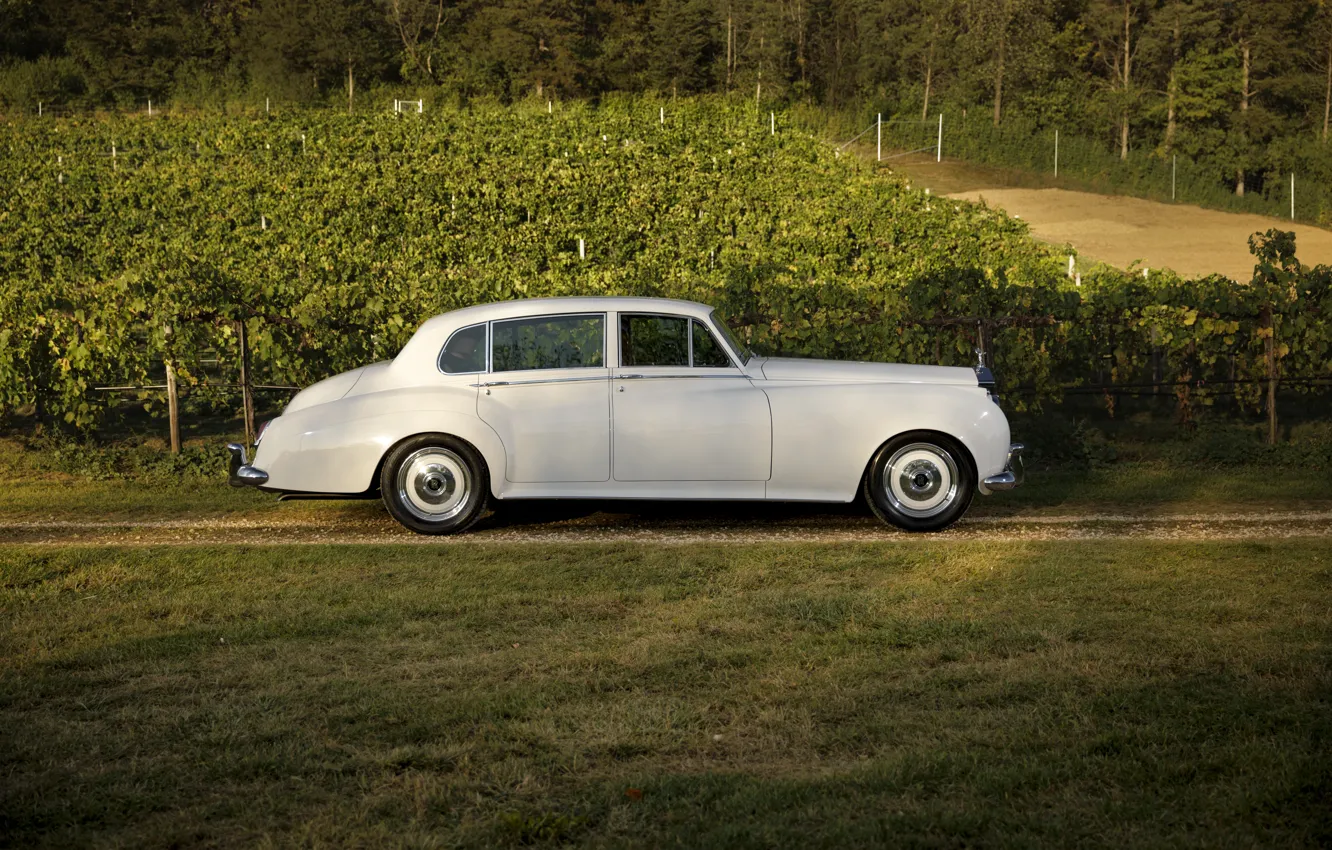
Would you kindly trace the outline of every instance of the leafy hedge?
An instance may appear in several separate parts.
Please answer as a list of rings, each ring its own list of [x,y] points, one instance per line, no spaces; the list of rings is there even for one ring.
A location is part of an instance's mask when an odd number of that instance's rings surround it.
[[[1208,400],[1198,381],[1258,379],[1268,374],[1265,334],[1274,327],[1277,365],[1286,375],[1331,376],[1328,321],[1332,272],[1298,267],[1292,237],[1274,231],[1254,243],[1260,262],[1252,283],[1096,270],[1077,285],[1065,276],[1066,253],[1030,240],[1025,225],[981,206],[929,197],[778,123],[775,136],[747,103],[716,98],[674,102],[639,98],[567,105],[487,106],[401,117],[291,116],[18,121],[4,125],[0,174],[10,197],[0,213],[0,411],[35,406],[41,416],[82,431],[98,426],[115,397],[96,386],[161,384],[165,359],[173,360],[190,397],[222,405],[234,402],[238,321],[247,322],[257,383],[299,385],[395,353],[425,317],[469,304],[542,295],[633,294],[689,298],[723,307],[756,346],[778,353],[931,363],[970,363],[980,333],[1005,385],[1031,389],[1030,399],[1055,398],[1068,383],[1160,377],[1190,382],[1182,404]]]

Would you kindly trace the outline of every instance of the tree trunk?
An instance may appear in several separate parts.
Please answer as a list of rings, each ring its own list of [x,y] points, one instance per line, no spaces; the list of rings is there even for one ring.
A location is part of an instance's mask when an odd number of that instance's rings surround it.
[[[733,62],[733,18],[728,5],[727,25],[726,70],[726,85],[728,92],[731,88],[732,84]]]
[[[1176,109],[1175,105],[1177,88],[1177,71],[1172,67],[1168,83],[1167,102],[1167,123],[1165,137],[1165,152],[1168,154],[1172,152],[1177,129]]]
[[[1121,118],[1121,160],[1127,160],[1129,147],[1130,125],[1129,103],[1131,83],[1131,0],[1124,0],[1124,30],[1122,91],[1124,99]]]
[[[927,121],[932,79],[932,56],[927,60],[924,84],[924,94],[922,112],[922,121]]]
[[[1172,49],[1172,58],[1167,91],[1167,123],[1165,139],[1165,152],[1168,154],[1172,152],[1177,129],[1176,106],[1178,90],[1178,65],[1180,60],[1182,35],[1180,18],[1176,17],[1173,30]]]
[[[348,113],[352,115],[354,100],[354,86],[353,63],[349,57],[348,62]]]
[[[1322,131],[1322,140],[1325,145],[1328,141],[1329,135],[1329,123],[1332,118],[1332,36],[1329,37],[1327,60],[1327,69],[1325,95],[1325,102],[1324,119]]]
[[[1242,66],[1242,78],[1240,110],[1241,114],[1241,128],[1240,132],[1241,146],[1240,157],[1244,157],[1247,138],[1247,133],[1244,126],[1249,105],[1250,96],[1249,83],[1250,61],[1250,46],[1246,43],[1241,46]],[[1245,196],[1245,172],[1242,162],[1237,168],[1237,175],[1236,196]]]
[[[1006,43],[1006,20],[1004,30],[1000,32],[994,86],[993,123],[996,128],[1000,125],[1002,110],[1002,101],[1004,66]]]

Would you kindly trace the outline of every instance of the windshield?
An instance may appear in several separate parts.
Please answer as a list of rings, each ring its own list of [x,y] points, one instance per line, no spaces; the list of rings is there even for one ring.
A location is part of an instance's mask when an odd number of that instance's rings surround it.
[[[738,342],[724,319],[715,309],[710,315],[713,325],[724,338],[726,343],[738,356],[742,364],[747,364],[753,356],[753,352]]]

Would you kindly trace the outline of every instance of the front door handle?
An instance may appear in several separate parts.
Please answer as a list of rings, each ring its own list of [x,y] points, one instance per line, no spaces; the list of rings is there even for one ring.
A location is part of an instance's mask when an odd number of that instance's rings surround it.
[[[622,374],[617,376],[617,379],[640,379],[646,377],[641,374]]]

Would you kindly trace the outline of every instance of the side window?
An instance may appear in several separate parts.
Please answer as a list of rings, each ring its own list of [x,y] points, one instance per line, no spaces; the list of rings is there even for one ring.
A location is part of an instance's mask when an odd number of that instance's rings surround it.
[[[621,365],[626,367],[635,366],[689,366],[688,319],[678,317],[643,315],[620,315],[621,348]]]
[[[484,323],[456,330],[449,338],[441,352],[439,359],[439,368],[444,372],[450,374],[484,372],[486,368],[485,357],[485,347],[486,327]]]
[[[604,315],[579,315],[572,316],[538,317],[495,322],[493,326],[492,355],[492,372],[519,370],[600,367],[604,365]]]
[[[696,320],[692,324],[693,341],[692,341],[693,367],[727,367],[731,365],[729,358],[722,347],[713,337],[702,323]]]

